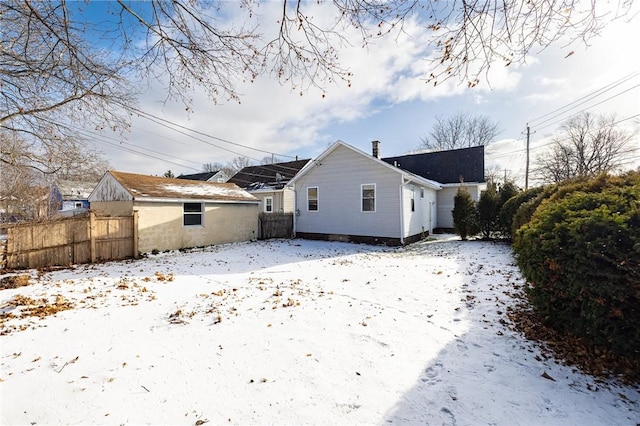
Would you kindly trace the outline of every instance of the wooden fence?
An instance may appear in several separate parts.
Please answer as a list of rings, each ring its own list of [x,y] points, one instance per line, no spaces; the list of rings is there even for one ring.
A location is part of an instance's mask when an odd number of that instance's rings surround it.
[[[293,213],[266,213],[262,212],[259,216],[260,230],[260,239],[279,238],[291,238],[293,234]]]
[[[133,216],[121,217],[98,217],[91,211],[89,215],[49,221],[9,225],[5,225],[6,237],[4,255],[0,251],[0,267],[7,269],[42,268],[100,261],[126,259],[138,256],[137,211]],[[0,238],[0,250],[2,250],[2,242]]]

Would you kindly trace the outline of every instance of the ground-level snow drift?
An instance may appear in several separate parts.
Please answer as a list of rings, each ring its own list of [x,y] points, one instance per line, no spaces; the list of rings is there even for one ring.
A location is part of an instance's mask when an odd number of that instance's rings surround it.
[[[1,424],[298,424],[521,424],[637,424],[640,418],[640,394],[637,388],[603,384],[540,355],[538,348],[505,325],[507,307],[513,304],[513,288],[523,284],[507,245],[485,242],[462,242],[445,238],[400,248],[297,240],[277,240],[226,245],[188,252],[166,253],[135,261],[86,266],[43,274],[30,286],[0,291],[3,318],[0,356]],[[17,302],[26,299],[70,303],[72,308],[49,315],[26,315],[28,307]]]

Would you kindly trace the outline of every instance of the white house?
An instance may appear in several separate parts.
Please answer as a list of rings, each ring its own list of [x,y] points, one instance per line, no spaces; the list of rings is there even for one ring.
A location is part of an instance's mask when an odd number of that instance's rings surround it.
[[[454,197],[460,187],[465,187],[474,201],[478,201],[482,191],[486,189],[486,182],[484,176],[484,146],[473,147],[434,152],[424,152],[392,157],[382,158],[382,160],[399,168],[437,182],[441,185],[442,189],[438,191],[437,200],[438,220],[436,228],[446,230],[453,229],[453,221],[452,212],[454,205]]]
[[[374,155],[368,154],[342,141],[337,141],[316,159],[309,162],[289,183],[294,189],[295,201],[294,232],[297,237],[396,245],[406,244],[420,239],[432,232],[437,223],[437,193],[442,187],[439,183],[395,167]]]

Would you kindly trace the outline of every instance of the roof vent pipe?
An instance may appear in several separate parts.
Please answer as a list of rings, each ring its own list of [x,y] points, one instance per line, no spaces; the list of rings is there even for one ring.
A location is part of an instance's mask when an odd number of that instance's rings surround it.
[[[374,157],[379,159],[380,157],[380,141],[375,140],[373,141],[372,142],[372,154]]]

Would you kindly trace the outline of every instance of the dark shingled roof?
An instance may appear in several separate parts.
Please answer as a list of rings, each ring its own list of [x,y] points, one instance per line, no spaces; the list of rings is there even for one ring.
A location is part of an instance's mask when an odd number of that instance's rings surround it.
[[[485,182],[484,171],[484,146],[418,154],[414,154],[384,158],[381,159],[390,164],[423,177],[443,184],[464,182]]]
[[[233,183],[242,188],[249,189],[259,189],[265,187],[280,189],[284,187],[286,183],[290,180],[311,160],[309,159],[270,164],[244,167],[228,180],[229,183]]]
[[[217,171],[213,171],[215,172],[207,172],[191,174],[182,174],[177,177],[179,179],[195,180],[202,181],[207,181],[217,173],[219,172]]]

